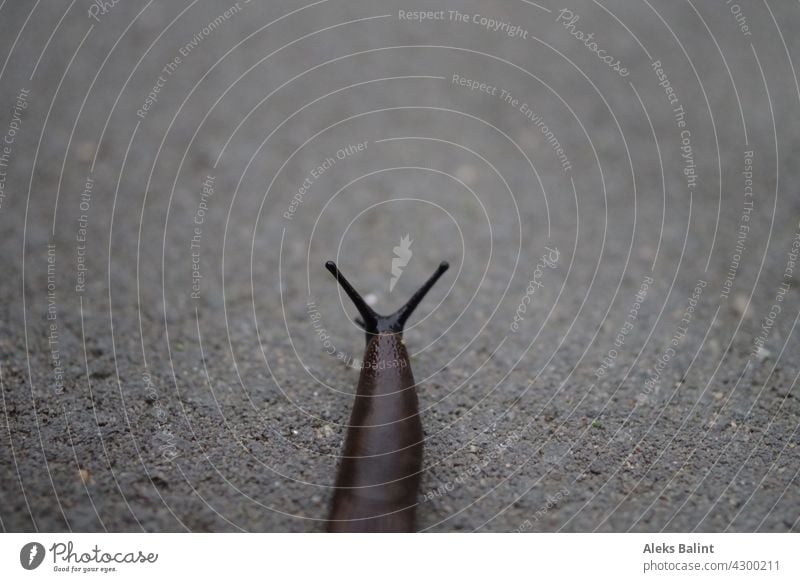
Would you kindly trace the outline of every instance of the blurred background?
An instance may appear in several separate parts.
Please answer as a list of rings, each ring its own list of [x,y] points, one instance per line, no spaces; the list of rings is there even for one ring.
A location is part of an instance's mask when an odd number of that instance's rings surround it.
[[[81,2],[0,2],[0,253],[2,413],[0,526],[7,531],[322,531],[358,375],[364,335],[352,321],[355,310],[322,265],[331,258],[380,313],[396,310],[444,259],[452,267],[416,312],[405,334],[418,387],[426,436],[418,525],[426,531],[786,531],[800,528],[796,260],[800,238],[798,181],[798,6],[791,3],[603,2],[453,1],[426,9],[403,1],[229,2],[216,0]]]

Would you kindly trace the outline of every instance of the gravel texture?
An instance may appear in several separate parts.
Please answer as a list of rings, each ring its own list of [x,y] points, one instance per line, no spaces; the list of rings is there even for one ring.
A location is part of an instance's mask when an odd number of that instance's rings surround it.
[[[799,531],[800,525],[798,266],[791,261],[800,229],[798,185],[800,8],[794,3],[744,3],[736,14],[723,2],[574,2],[566,13],[554,2],[442,2],[441,20],[410,21],[416,3],[375,1],[277,2],[120,2],[104,12],[64,0],[48,3],[0,2],[0,139],[13,133],[0,178],[0,340],[3,426],[0,432],[0,527],[7,531],[321,531],[359,372],[347,363],[362,355],[364,335],[352,322],[353,308],[322,265],[331,258],[382,313],[398,307],[443,259],[452,267],[422,304],[405,335],[421,400],[426,464],[417,516],[426,531]],[[390,293],[393,252],[407,233],[412,254]]]

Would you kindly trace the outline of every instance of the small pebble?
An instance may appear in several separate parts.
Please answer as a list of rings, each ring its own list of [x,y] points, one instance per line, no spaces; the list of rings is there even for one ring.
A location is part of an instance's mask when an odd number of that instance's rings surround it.
[[[95,143],[91,142],[83,142],[77,146],[77,153],[79,161],[83,163],[87,163],[91,161],[95,155],[96,147]]]
[[[477,173],[473,165],[461,165],[456,171],[456,177],[463,182],[469,185],[473,184],[477,178]]]
[[[652,260],[655,256],[655,248],[645,245],[639,246],[639,254],[638,252],[640,258],[646,260]]]
[[[734,297],[733,306],[737,313],[742,314],[746,311],[748,304],[748,299],[744,294],[739,294]]]
[[[772,352],[763,347],[759,346],[757,349],[756,356],[760,361],[763,361],[772,357]]]
[[[87,469],[81,468],[78,470],[78,474],[79,478],[84,485],[88,484],[90,482],[91,478],[90,472]]]

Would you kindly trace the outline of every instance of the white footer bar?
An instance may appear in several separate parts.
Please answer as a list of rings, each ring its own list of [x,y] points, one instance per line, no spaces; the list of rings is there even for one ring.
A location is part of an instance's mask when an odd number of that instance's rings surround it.
[[[196,580],[317,580],[327,582],[382,582],[420,580],[604,580],[800,580],[800,538],[795,534],[495,534],[359,535],[299,534],[4,534],[0,536],[0,577],[4,580]]]

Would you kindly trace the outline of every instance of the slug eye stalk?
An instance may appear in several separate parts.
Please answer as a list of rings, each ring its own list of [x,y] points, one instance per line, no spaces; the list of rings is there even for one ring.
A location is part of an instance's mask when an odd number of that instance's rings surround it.
[[[437,269],[430,277],[412,296],[403,306],[390,315],[380,315],[372,309],[344,276],[333,261],[327,261],[325,266],[337,280],[340,285],[350,298],[359,312],[361,320],[356,322],[365,330],[367,337],[369,343],[370,336],[382,333],[402,334],[406,322],[413,312],[440,277],[449,269],[449,263],[445,261],[441,262]]]

